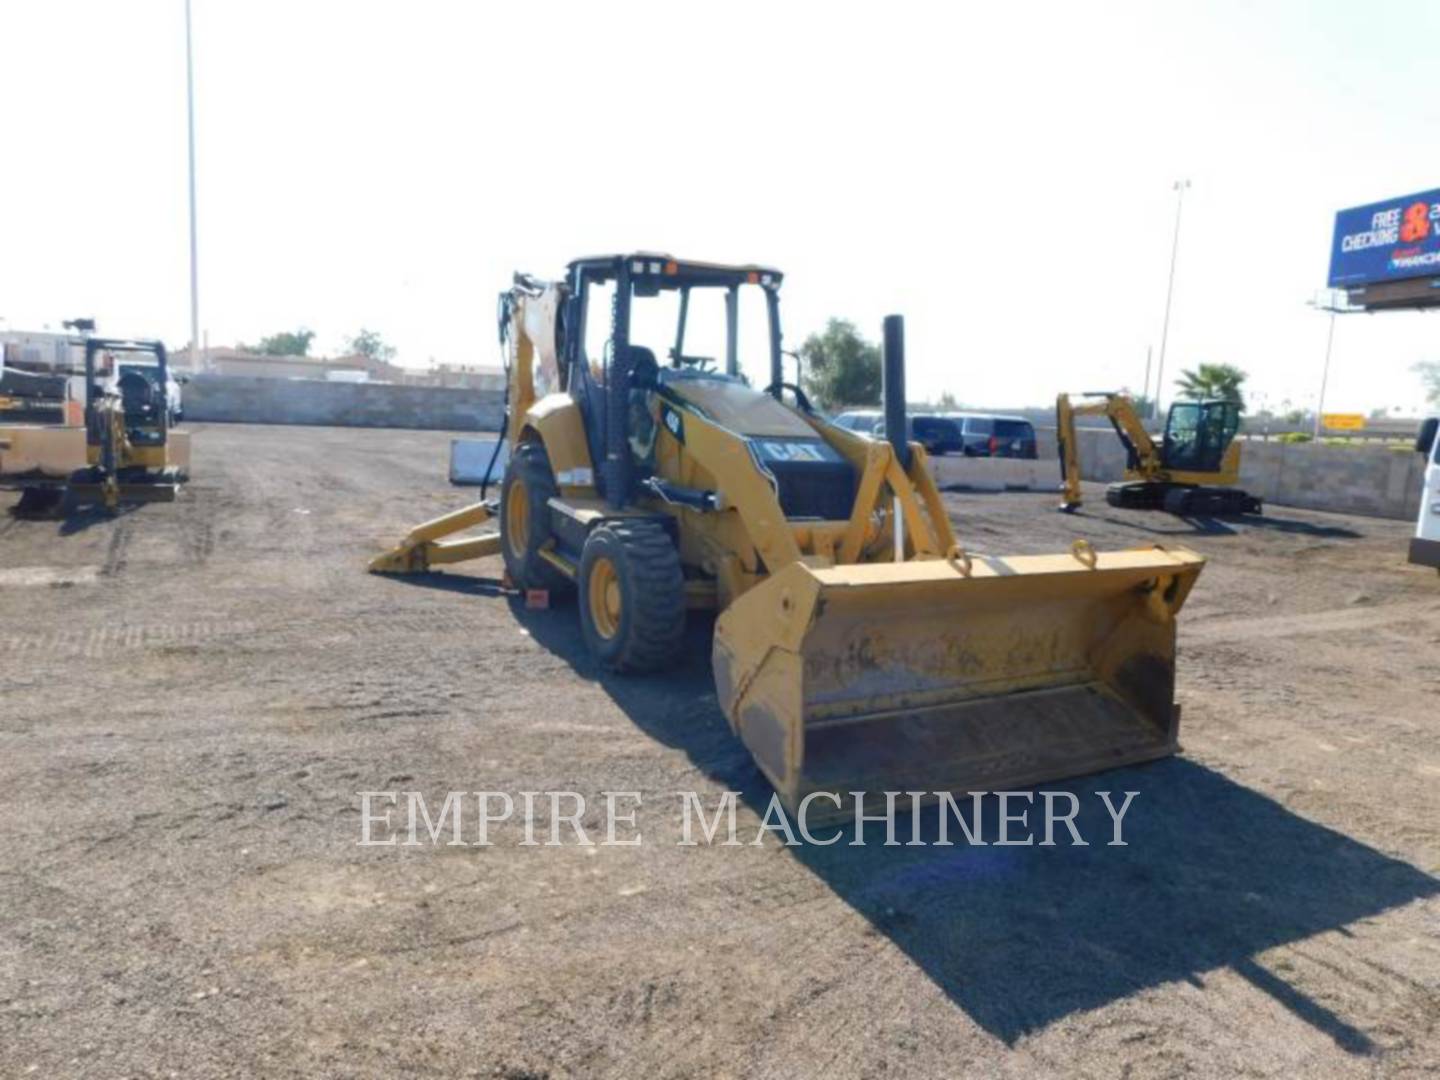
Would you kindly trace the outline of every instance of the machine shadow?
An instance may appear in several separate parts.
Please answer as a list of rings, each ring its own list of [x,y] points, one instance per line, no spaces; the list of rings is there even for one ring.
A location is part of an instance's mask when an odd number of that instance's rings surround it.
[[[1242,524],[1245,530],[1266,530],[1321,539],[1353,539],[1362,537],[1364,533],[1342,526],[1321,525],[1291,518],[1278,518],[1268,514],[1247,516],[1241,519],[1222,519],[1210,517],[1185,518],[1167,514],[1163,511],[1131,511],[1132,518],[1096,514],[1097,520],[1157,535],[1179,536],[1190,535],[1235,535],[1242,530],[1236,528],[1234,523]],[[1159,526],[1143,521],[1134,520],[1134,514],[1152,517],[1170,527]]]
[[[1174,759],[1048,785],[1047,790],[1073,792],[1081,807],[1075,824],[1089,846],[1071,846],[1064,825],[1056,825],[1056,846],[993,846],[998,836],[998,799],[985,798],[976,832],[992,846],[968,846],[954,822],[948,832],[956,846],[938,847],[938,812],[929,806],[919,814],[918,835],[928,846],[885,846],[884,824],[867,825],[863,847],[848,844],[792,847],[792,855],[902,950],[977,1023],[1009,1044],[1074,1013],[1090,1010],[1167,982],[1201,983],[1206,973],[1227,966],[1353,1054],[1369,1053],[1372,1039],[1266,967],[1257,955],[1440,892],[1440,879],[1293,813],[1276,802],[1191,760]],[[683,660],[670,672],[631,678],[604,674],[585,649],[572,603],[534,612],[512,599],[514,614],[537,640],[587,678],[596,679],[639,728],[666,745],[684,750],[699,770],[762,815],[772,793],[719,712],[711,682],[709,647],[713,619],[691,618]],[[1124,818],[1124,846],[1110,846],[1113,825],[1098,791],[1108,791],[1119,808],[1127,791],[1138,792]],[[1036,841],[1044,839],[1038,795],[1030,813]],[[897,830],[899,841],[911,840],[912,820],[904,815]],[[813,833],[822,841],[835,831],[817,826]]]
[[[1234,536],[1239,531],[1224,520],[1212,517],[1198,518],[1182,518],[1159,511],[1128,511],[1129,517],[1100,514],[1086,514],[1082,511],[1073,516],[1077,518],[1090,517],[1094,520],[1158,536],[1182,537],[1189,536]],[[1161,524],[1154,524],[1149,520],[1135,520],[1141,516]]]
[[[98,525],[111,524],[140,510],[143,504],[123,503],[114,510],[108,510],[103,507],[89,505],[68,509],[61,514],[52,516],[59,521],[57,533],[61,536],[69,536],[78,534]]]
[[[1364,537],[1364,533],[1347,527],[1324,525],[1294,519],[1278,518],[1267,514],[1262,516],[1246,519],[1246,524],[1254,528],[1267,529],[1288,534],[1302,535],[1318,538],[1353,539]]]
[[[488,577],[467,573],[448,573],[442,570],[434,570],[423,573],[407,574],[400,578],[406,585],[439,591],[478,596],[513,596],[513,590],[506,590],[500,577]],[[523,611],[523,602],[519,605]]]

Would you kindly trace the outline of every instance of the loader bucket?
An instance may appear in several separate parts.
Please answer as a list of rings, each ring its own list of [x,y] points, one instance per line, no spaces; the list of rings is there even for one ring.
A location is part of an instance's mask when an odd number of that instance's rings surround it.
[[[793,563],[737,598],[716,622],[713,666],[720,703],[733,727],[792,813],[810,792],[834,792],[849,813],[855,791],[882,798],[885,791],[960,792],[1016,788],[1167,756],[1177,749],[1178,710],[1174,704],[1174,619],[1205,560],[1187,549],[1147,548],[1098,554],[1082,541],[1071,554],[946,559],[824,567]],[[815,821],[838,812],[829,797],[813,799],[806,816]]]

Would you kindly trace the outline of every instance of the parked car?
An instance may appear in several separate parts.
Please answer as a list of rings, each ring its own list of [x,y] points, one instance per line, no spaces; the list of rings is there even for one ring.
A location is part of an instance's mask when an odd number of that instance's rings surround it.
[[[963,447],[963,434],[960,422],[952,417],[936,414],[912,414],[907,417],[907,441],[920,443],[929,453],[937,455],[960,452]],[[870,438],[881,439],[885,438],[885,424],[882,416],[867,434]]]
[[[1020,417],[978,414],[952,414],[952,419],[957,419],[963,424],[963,454],[974,457],[1003,457],[1033,459],[1037,458],[1037,443],[1034,427],[1029,421]]]
[[[877,427],[883,427],[883,413],[877,410],[847,410],[836,416],[833,421],[835,425],[857,434],[874,437]]]
[[[938,455],[962,452],[965,444],[962,423],[954,418],[938,414],[915,414],[910,419],[910,439],[923,445],[929,454]]]

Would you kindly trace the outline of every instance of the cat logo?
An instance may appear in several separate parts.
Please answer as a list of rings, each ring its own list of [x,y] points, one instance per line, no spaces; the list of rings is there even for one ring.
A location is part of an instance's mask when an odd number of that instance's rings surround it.
[[[662,423],[681,444],[685,443],[683,419],[680,413],[667,405],[662,405]]]

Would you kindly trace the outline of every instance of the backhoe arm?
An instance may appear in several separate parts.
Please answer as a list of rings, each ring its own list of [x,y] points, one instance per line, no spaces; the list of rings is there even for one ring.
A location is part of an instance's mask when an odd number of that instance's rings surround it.
[[[1074,403],[1067,393],[1057,395],[1056,406],[1057,443],[1062,475],[1062,512],[1072,512],[1082,506],[1081,475],[1075,417],[1085,415],[1102,415],[1108,418],[1127,451],[1127,472],[1148,479],[1158,474],[1161,466],[1159,451],[1140,418],[1131,400],[1123,394],[1111,393],[1082,395],[1091,400]]]
[[[557,315],[562,298],[560,286],[517,274],[514,286],[500,296],[500,337],[507,365],[505,442],[513,453],[522,421],[541,394],[559,388],[562,379],[558,358]],[[472,528],[489,523],[496,515],[496,501],[481,501],[427,522],[413,529],[400,544],[370,560],[370,572],[400,574],[428,572],[433,566],[486,557],[500,553],[500,538],[497,532],[459,539],[445,539]]]

